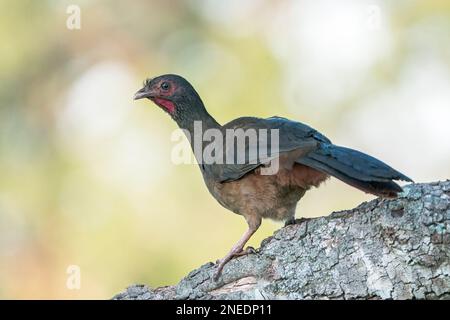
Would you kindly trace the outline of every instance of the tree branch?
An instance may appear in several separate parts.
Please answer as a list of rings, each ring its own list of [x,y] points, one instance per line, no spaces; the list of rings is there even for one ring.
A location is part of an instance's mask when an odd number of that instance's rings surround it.
[[[222,276],[217,283],[212,280],[215,266],[210,262],[191,272],[176,285],[152,289],[143,285],[132,285],[113,299],[388,299],[450,299],[450,181],[409,185],[399,198],[390,200],[377,199],[362,204],[355,209],[333,213],[326,217],[298,220],[297,224],[282,228],[263,241],[257,253],[233,259],[225,268]]]

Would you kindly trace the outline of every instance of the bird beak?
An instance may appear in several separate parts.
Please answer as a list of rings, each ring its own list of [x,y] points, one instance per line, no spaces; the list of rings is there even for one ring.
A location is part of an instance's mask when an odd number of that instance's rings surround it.
[[[145,98],[150,98],[152,96],[152,92],[147,91],[146,87],[143,87],[143,88],[136,92],[134,96],[134,100],[137,100]]]

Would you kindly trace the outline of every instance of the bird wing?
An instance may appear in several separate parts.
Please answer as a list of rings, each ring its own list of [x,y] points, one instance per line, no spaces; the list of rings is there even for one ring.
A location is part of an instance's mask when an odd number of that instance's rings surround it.
[[[237,148],[239,144],[228,144],[224,138],[224,156],[227,161],[223,164],[214,164],[209,166],[209,171],[216,181],[222,182],[233,181],[239,179],[246,174],[261,166],[268,165],[273,159],[282,158],[284,162],[282,165],[291,165],[295,160],[304,155],[319,148],[321,143],[331,143],[330,140],[320,133],[307,125],[281,117],[262,118],[250,117],[243,117],[234,120],[224,125],[223,128],[225,137],[231,132],[238,134],[248,133],[248,129],[252,129],[256,134],[259,143],[251,143],[250,139],[245,139],[245,144],[240,147],[239,152],[245,151],[245,158],[238,162],[238,155]],[[274,129],[278,129],[278,135],[279,139],[275,139],[272,144],[272,137],[274,134]],[[261,145],[267,144],[267,152],[261,150]],[[274,145],[278,141],[278,148]],[[267,131],[267,135],[263,133]]]

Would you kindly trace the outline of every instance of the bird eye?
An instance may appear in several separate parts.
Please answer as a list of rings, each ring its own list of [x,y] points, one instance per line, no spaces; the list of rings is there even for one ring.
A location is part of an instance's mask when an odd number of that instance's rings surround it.
[[[161,88],[164,90],[168,90],[170,88],[170,84],[168,82],[164,82],[161,84]]]

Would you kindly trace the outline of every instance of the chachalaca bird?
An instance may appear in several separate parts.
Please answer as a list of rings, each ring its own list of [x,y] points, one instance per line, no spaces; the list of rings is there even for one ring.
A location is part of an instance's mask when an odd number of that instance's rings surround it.
[[[248,225],[248,229],[225,257],[218,261],[218,265],[214,278],[218,279],[225,264],[235,256],[247,253],[244,246],[259,227],[263,217],[295,224],[295,211],[297,203],[312,186],[317,187],[331,175],[362,191],[383,197],[395,197],[403,189],[392,180],[412,181],[411,179],[377,159],[361,152],[332,144],[328,138],[305,124],[279,117],[266,118],[242,117],[223,125],[219,124],[207,111],[199,95],[189,82],[180,76],[169,74],[146,80],[143,87],[134,96],[135,100],[145,98],[149,99],[164,110],[192,138],[195,134],[195,122],[200,123],[203,132],[211,129],[224,134],[241,129],[245,130],[252,129],[259,135],[261,129],[271,130],[278,129],[278,138],[276,152],[252,158],[247,155],[238,162],[236,157],[229,161],[206,163],[196,155],[204,181],[209,191],[221,205],[246,219]],[[216,144],[216,151],[227,155],[231,148],[223,144],[226,139],[206,139],[201,144],[201,151]],[[261,169],[265,169],[272,160],[277,160],[277,170],[270,174],[262,174]],[[249,152],[258,148],[247,139],[242,150],[236,152]],[[194,142],[190,141],[194,151]]]

